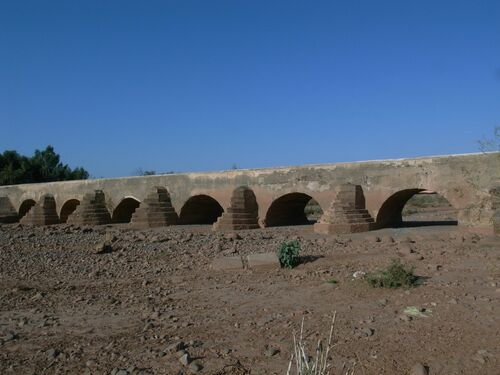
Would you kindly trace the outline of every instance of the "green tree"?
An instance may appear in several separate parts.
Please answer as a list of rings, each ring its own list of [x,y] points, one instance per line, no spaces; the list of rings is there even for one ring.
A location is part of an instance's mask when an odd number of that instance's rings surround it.
[[[83,179],[87,179],[89,175],[85,169],[78,167],[72,170],[68,165],[61,163],[60,156],[56,154],[52,146],[47,146],[45,150],[35,150],[34,155],[30,158],[20,155],[15,151],[5,151],[0,156],[0,185],[43,182]]]
[[[24,170],[26,163],[26,157],[20,155],[15,151],[8,150],[1,154],[0,155],[0,185],[6,185],[19,183],[23,178]]]

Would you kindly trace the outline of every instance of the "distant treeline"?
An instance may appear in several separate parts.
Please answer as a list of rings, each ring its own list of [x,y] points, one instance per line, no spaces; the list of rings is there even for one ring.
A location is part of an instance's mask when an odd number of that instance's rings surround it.
[[[21,155],[16,151],[10,150],[4,151],[0,156],[0,185],[6,185],[57,181],[86,179],[90,176],[87,171],[80,167],[73,169],[60,161],[60,156],[54,152],[54,148],[48,145],[44,151],[36,150],[33,156],[29,157]]]

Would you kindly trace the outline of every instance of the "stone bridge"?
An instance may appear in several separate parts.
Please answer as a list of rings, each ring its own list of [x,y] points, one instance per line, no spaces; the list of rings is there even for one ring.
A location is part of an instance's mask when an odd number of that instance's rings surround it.
[[[408,200],[415,194],[425,190],[439,193],[456,209],[458,224],[471,227],[493,228],[493,218],[498,205],[498,189],[500,178],[500,153],[469,154],[392,160],[373,161],[248,170],[235,170],[205,173],[189,173],[117,178],[16,185],[0,187],[0,222],[14,221],[12,213],[19,219],[25,215],[42,196],[49,194],[54,197],[57,214],[62,222],[66,222],[86,193],[101,189],[105,195],[105,204],[114,222],[129,222],[132,214],[157,185],[166,188],[170,194],[171,203],[179,218],[179,224],[212,223],[231,206],[231,198],[236,188],[244,186],[250,189],[255,197],[258,222],[261,227],[304,223],[304,207],[312,199],[316,200],[324,212],[330,207],[342,185],[348,183],[361,186],[366,209],[375,221],[376,227],[394,226],[401,222],[401,211]]]

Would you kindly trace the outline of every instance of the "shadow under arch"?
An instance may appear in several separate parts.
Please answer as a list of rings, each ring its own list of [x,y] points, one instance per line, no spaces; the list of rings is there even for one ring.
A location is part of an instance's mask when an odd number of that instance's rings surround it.
[[[308,194],[297,192],[293,192],[284,195],[274,200],[267,211],[265,219],[265,227],[280,226],[313,224],[322,215],[323,211],[318,203]],[[311,209],[306,210],[306,206],[310,207]],[[310,214],[315,211],[315,215]]]
[[[140,201],[132,197],[124,197],[120,202],[113,211],[112,216],[112,223],[130,223],[132,216],[135,211],[140,205]]]
[[[445,225],[457,225],[458,223],[456,211],[445,197],[433,191],[429,191],[425,189],[417,188],[399,190],[384,201],[377,215],[376,224],[376,228],[399,227],[413,227],[422,226]],[[432,219],[412,218],[411,215],[404,217],[403,213],[408,214],[413,214],[419,211],[418,209],[413,212],[409,210],[404,213],[404,208],[413,197],[423,196],[425,195],[431,197],[440,197],[441,204],[445,201],[444,209],[448,215],[454,218],[433,217]],[[429,212],[421,211],[421,216],[428,216]]]
[[[62,223],[66,223],[68,219],[68,218],[76,209],[79,204],[80,206],[80,200],[76,199],[70,199],[65,202],[61,208],[60,215],[59,215],[61,224]]]
[[[221,216],[224,211],[218,201],[207,195],[201,194],[190,197],[183,205],[179,217],[179,222],[181,225],[194,224],[212,224],[217,221],[218,217]]]
[[[21,204],[18,211],[18,215],[19,219],[20,219],[26,215],[29,211],[36,203],[37,202],[33,199],[25,199]]]

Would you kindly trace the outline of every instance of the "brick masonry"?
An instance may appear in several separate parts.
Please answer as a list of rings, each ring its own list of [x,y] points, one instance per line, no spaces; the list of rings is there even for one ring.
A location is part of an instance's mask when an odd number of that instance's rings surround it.
[[[21,224],[35,225],[39,225],[39,226],[56,224],[60,223],[59,217],[58,217],[56,209],[56,204],[55,200],[53,196],[48,194],[41,197],[41,198],[29,211],[21,220]]]
[[[179,219],[177,214],[172,206],[170,195],[167,189],[162,187],[154,187],[151,192],[144,200],[136,210],[132,216],[131,222],[134,227],[141,228],[149,228],[173,225],[178,223]]]
[[[259,228],[258,219],[258,208],[255,196],[252,190],[247,187],[240,187],[235,189],[232,195],[230,207],[219,217],[217,221],[213,226],[214,230],[231,230],[254,229]]]
[[[70,215],[67,222],[70,224],[81,225],[102,225],[111,223],[111,216],[106,205],[106,200],[104,192],[100,190],[93,191],[95,192],[85,194],[80,205],[76,209],[72,215]]]
[[[365,200],[361,186],[352,184],[343,184],[340,189],[328,210],[323,214],[318,223],[314,225],[315,232],[325,234],[331,234],[352,233],[368,231],[374,228],[374,220],[365,208]]]

